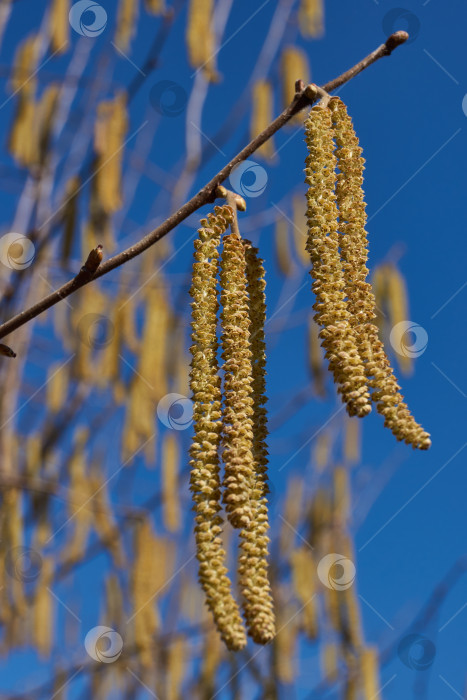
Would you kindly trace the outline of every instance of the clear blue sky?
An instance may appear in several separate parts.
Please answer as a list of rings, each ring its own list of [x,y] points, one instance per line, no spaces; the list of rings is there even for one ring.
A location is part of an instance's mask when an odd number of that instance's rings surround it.
[[[400,464],[355,532],[357,579],[367,640],[384,648],[405,634],[407,625],[454,562],[466,552],[466,400],[467,396],[465,307],[467,290],[465,243],[465,157],[467,137],[467,81],[465,74],[465,37],[467,7],[464,1],[407,0],[391,29],[406,29],[413,34],[408,43],[349,83],[339,93],[353,117],[366,160],[365,190],[368,204],[371,269],[397,247],[403,252],[398,264],[408,282],[411,321],[423,327],[428,335],[427,349],[415,361],[414,376],[402,379],[403,392],[415,416],[432,435],[433,446],[427,454],[397,444],[377,414],[364,419],[361,481],[352,485],[362,493],[352,513],[356,524],[378,478],[392,464]],[[309,53],[313,81],[322,84],[345,70],[381,43],[398,5],[388,0],[327,1],[324,39],[304,41],[292,25],[285,31],[285,43],[297,43]],[[381,671],[384,699],[420,697],[435,700],[463,697],[467,641],[467,581],[461,578],[425,634],[436,645],[436,657],[422,679],[429,684],[425,695],[415,694],[416,673],[403,665],[396,654]],[[211,88],[202,120],[203,134],[212,139],[247,82],[277,3],[267,1],[252,19],[253,3],[237,0],[224,35],[233,39],[222,48],[217,59],[224,81]],[[147,120],[160,120],[150,159],[166,172],[176,177],[184,154],[185,111],[176,117],[161,117],[151,106],[151,88],[161,80],[175,80],[189,95],[194,75],[187,63],[183,35],[186,17],[183,10],[161,55],[161,62],[131,105],[130,134]],[[312,435],[340,406],[335,398],[326,403],[309,402],[271,437],[271,478],[275,493],[280,494],[288,477],[308,470]],[[290,324],[280,333],[269,333],[268,373],[271,415],[307,381],[305,324]],[[303,189],[304,144],[301,130],[288,128],[275,137],[280,159],[273,165],[257,159],[267,171],[267,185],[262,196],[248,199],[248,217],[280,204],[288,193]],[[273,226],[265,226],[248,233],[258,243],[268,271],[268,309],[270,317],[285,300],[291,299],[276,315],[296,317],[312,307],[313,299],[305,269],[290,283],[277,274],[273,248]],[[153,208],[159,188],[144,178],[117,240],[123,248],[134,240],[134,229],[147,230],[149,216],[165,217],[171,208],[167,196],[159,196],[156,215]],[[43,0],[17,0],[4,39],[0,57],[1,68],[11,65],[14,47],[41,22]],[[247,105],[227,140],[213,148],[190,191],[192,195],[247,142],[250,112]],[[0,177],[2,234],[9,230],[16,201],[12,195],[25,175],[13,174],[11,160],[3,147]],[[182,244],[194,235],[197,220],[191,219],[170,235],[179,251],[167,271],[174,275],[188,272],[193,246]],[[43,680],[52,667],[37,663],[32,653],[0,663],[8,689],[21,689],[20,662]],[[144,16],[129,58],[140,67],[159,23]],[[101,0],[110,20],[107,29],[93,41],[96,64],[100,51],[115,57],[112,45],[116,0]],[[129,86],[137,71],[128,59],[117,57],[107,97],[115,86]],[[5,141],[16,103],[12,100],[0,110],[0,126]],[[100,589],[88,574],[90,619],[86,623],[92,626]],[[49,61],[43,72],[62,77],[69,55]],[[305,674],[298,680],[296,698],[307,698],[316,681]],[[188,296],[179,287],[174,294],[188,313]],[[4,70],[0,82],[3,101],[10,95]],[[273,504],[274,524],[279,526],[280,498]],[[278,84],[278,65],[275,61],[268,77]],[[280,90],[276,91],[275,112],[281,110]],[[58,270],[50,276],[55,284],[62,278]],[[79,682],[69,697],[79,697]],[[335,417],[336,429],[344,414]]]

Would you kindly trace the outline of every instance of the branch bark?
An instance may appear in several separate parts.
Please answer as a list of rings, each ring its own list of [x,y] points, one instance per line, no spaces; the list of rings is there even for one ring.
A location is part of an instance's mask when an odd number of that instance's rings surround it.
[[[229,176],[235,166],[244,161],[286,124],[296,114],[317,100],[316,92],[307,85],[297,92],[291,104],[260,134],[247,145],[193,197],[160,225],[136,243],[101,264],[95,273],[90,275],[83,275],[82,271],[71,280],[29,308],[21,312],[0,326],[0,339],[4,337],[36,317],[49,308],[70,295],[86,284],[106,274],[139,255],[170,232],[198,209],[216,199],[216,190]],[[409,38],[405,31],[398,31],[390,36],[384,43],[354,66],[320,88],[328,93],[333,92],[381,58],[389,55]]]

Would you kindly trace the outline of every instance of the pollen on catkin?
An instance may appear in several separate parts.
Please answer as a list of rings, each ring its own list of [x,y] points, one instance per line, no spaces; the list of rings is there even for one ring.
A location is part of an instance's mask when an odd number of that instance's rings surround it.
[[[233,598],[225,564],[226,554],[221,540],[222,528],[222,518],[219,514],[221,493],[219,466],[219,453],[222,424],[220,376],[218,370],[217,312],[218,308],[216,285],[218,250],[221,235],[232,220],[233,213],[229,206],[215,207],[215,213],[204,219],[195,243],[195,249],[191,291],[192,301],[192,335],[190,384],[193,396],[194,437],[190,450],[191,460],[191,489],[196,515],[195,535],[199,568],[199,579],[218,630],[227,647],[232,650],[239,650],[246,645],[246,635],[237,604]]]
[[[377,411],[385,417],[385,426],[389,427],[398,440],[403,440],[415,448],[428,449],[431,444],[430,437],[414,419],[408,410],[379,336],[377,327],[373,321],[375,317],[375,298],[370,284],[367,280],[368,274],[367,262],[368,250],[365,204],[362,186],[364,165],[361,149],[351,119],[343,102],[338,98],[332,98],[329,103],[332,119],[339,171],[336,187],[336,196],[339,209],[339,238],[345,281],[345,290],[352,328],[372,393],[372,400],[377,404]]]
[[[224,236],[220,267],[221,301],[221,335],[224,376],[223,427],[222,443],[223,447],[223,459],[225,467],[223,500],[228,518],[234,528],[247,527],[252,517],[250,501],[250,492],[254,472],[253,437],[252,354],[250,347],[250,324],[246,272],[245,248],[237,232]]]
[[[275,635],[275,621],[273,600],[268,575],[268,547],[269,539],[267,535],[269,529],[267,501],[267,457],[268,453],[266,443],[267,431],[266,394],[266,361],[264,328],[266,316],[264,267],[263,262],[258,256],[258,250],[245,240],[244,244],[246,265],[246,275],[250,323],[251,379],[251,393],[253,400],[253,413],[252,417],[253,431],[252,453],[254,462],[254,467],[249,488],[251,518],[248,525],[240,531],[239,582],[243,597],[243,609],[249,633],[256,643],[265,644],[271,641]]]
[[[308,149],[305,172],[308,186],[307,199],[307,212],[308,232],[307,249],[310,255],[312,265],[313,289],[317,298],[314,306],[316,322],[323,327],[320,336],[336,384],[350,415],[365,416],[371,411],[370,400],[364,368],[358,354],[356,341],[351,324],[351,319],[345,298],[344,279],[339,250],[336,198],[334,193],[336,160],[334,150],[331,115],[328,109],[317,106],[312,109],[305,125],[305,138]]]

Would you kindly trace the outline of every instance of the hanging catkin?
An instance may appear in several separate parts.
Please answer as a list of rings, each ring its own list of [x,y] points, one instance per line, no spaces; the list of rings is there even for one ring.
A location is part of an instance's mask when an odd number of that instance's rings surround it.
[[[295,266],[291,256],[289,240],[289,234],[287,222],[283,217],[279,217],[276,222],[275,229],[275,256],[279,270],[285,277],[293,275],[295,271]]]
[[[246,272],[245,250],[238,233],[232,233],[224,237],[220,267],[222,344],[222,357],[224,361],[223,456],[225,467],[224,490],[223,499],[229,520],[234,528],[242,528],[248,525],[252,517],[250,498],[250,490],[254,475],[253,436],[252,357],[250,346],[250,324]]]
[[[163,14],[165,10],[165,0],[145,0],[145,7],[148,12],[156,15]]]
[[[162,446],[162,482],[163,504],[163,518],[166,529],[171,532],[177,531],[181,525],[179,494],[178,493],[179,465],[179,444],[177,438],[171,431],[165,434]]]
[[[53,0],[50,12],[50,20],[49,29],[51,41],[51,51],[57,53],[62,53],[66,51],[69,44],[70,24],[69,20],[70,4],[70,0]]]
[[[389,311],[389,326],[391,328],[409,319],[408,302],[407,288],[405,280],[402,274],[394,264],[386,265],[387,275],[387,303]],[[401,371],[405,375],[409,375],[413,370],[413,360],[411,356],[402,352],[398,352],[396,358]]]
[[[377,404],[377,410],[385,417],[385,426],[389,427],[398,440],[403,440],[415,448],[428,449],[431,444],[429,436],[411,415],[399,391],[399,386],[378,335],[378,330],[373,321],[375,317],[375,300],[371,286],[367,280],[368,270],[366,265],[368,254],[365,205],[362,187],[364,162],[351,119],[342,101],[338,98],[331,98],[329,105],[331,110],[339,172],[336,188],[336,195],[339,208],[339,242],[344,269],[345,291],[350,318],[360,357],[363,361],[369,384],[373,390],[372,399]]]
[[[275,625],[274,608],[268,576],[268,539],[267,478],[267,422],[265,389],[266,361],[264,327],[266,318],[265,285],[263,262],[258,256],[258,250],[245,240],[243,245],[245,250],[246,274],[250,327],[251,371],[251,396],[253,400],[253,412],[252,417],[253,439],[251,448],[254,463],[249,486],[250,522],[240,531],[239,580],[244,600],[243,609],[249,633],[256,643],[266,644],[275,637]]]
[[[96,193],[103,211],[107,214],[112,214],[121,207],[121,175],[124,140],[128,125],[126,97],[125,92],[120,92],[113,100],[100,103],[98,110],[98,115],[95,129],[94,142],[97,159],[95,167],[96,177]]]
[[[250,132],[250,136],[252,140],[265,130],[273,119],[273,90],[270,81],[259,80],[254,83],[253,88],[252,101],[253,105]],[[273,158],[275,151],[272,137],[266,141],[255,153],[269,159]]]
[[[186,35],[187,46],[190,65],[196,69],[202,69],[206,79],[215,82],[218,78],[215,57],[216,56],[215,45],[215,37],[212,28],[213,0],[190,0],[188,12],[188,21]]]
[[[283,102],[284,108],[289,106],[295,95],[295,85],[296,81],[302,79],[307,85],[310,80],[310,71],[307,57],[304,51],[293,46],[288,46],[283,51],[281,58],[281,74]],[[302,115],[297,115],[287,122],[291,125],[302,124],[303,120]]]
[[[230,583],[225,565],[226,554],[221,540],[220,491],[219,460],[220,433],[222,429],[221,414],[221,393],[217,358],[218,344],[216,332],[218,303],[216,292],[217,261],[221,235],[225,232],[233,216],[231,207],[215,207],[215,213],[202,220],[198,238],[195,242],[195,249],[191,291],[192,301],[192,355],[190,384],[193,395],[194,439],[190,450],[191,458],[191,487],[196,515],[195,535],[199,565],[199,578],[206,595],[206,600],[220,634],[229,649],[236,650],[243,648],[246,643],[246,637],[238,607],[232,596]]]
[[[130,42],[135,32],[139,6],[139,0],[120,0],[118,11],[117,25],[115,39],[116,46],[122,51],[127,51],[129,48]]]
[[[337,228],[337,210],[334,193],[336,160],[334,150],[331,115],[327,108],[313,107],[306,122],[305,138],[308,149],[305,172],[308,186],[307,201],[308,238],[307,247],[312,263],[313,290],[316,296],[316,301],[313,307],[315,311],[315,321],[323,327],[320,335],[334,379],[346,405],[349,415],[365,416],[371,411],[369,394],[366,384],[365,372],[358,354],[349,311],[345,299],[344,278],[341,266]]]
[[[324,32],[324,5],[323,0],[301,0],[299,12],[299,25],[301,33],[305,37],[318,38],[322,36]]]
[[[373,648],[367,648],[361,652],[360,660],[360,673],[362,681],[362,687],[364,695],[364,700],[374,700],[381,697],[380,693],[379,670],[378,658],[376,650]]]

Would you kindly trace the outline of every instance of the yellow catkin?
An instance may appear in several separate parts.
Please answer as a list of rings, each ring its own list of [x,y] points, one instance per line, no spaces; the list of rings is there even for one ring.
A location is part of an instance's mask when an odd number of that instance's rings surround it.
[[[52,52],[58,53],[62,53],[66,51],[69,45],[70,25],[69,20],[70,4],[70,0],[53,0],[50,12],[50,20],[49,29],[51,41],[51,46]]]
[[[178,530],[181,526],[180,505],[178,487],[180,454],[178,438],[171,432],[167,432],[164,438],[162,449],[162,484],[163,506],[163,514],[164,524],[167,530],[174,532]]]
[[[220,664],[224,650],[221,644],[219,637],[211,626],[205,635],[202,655],[201,660],[202,666],[200,676],[201,681],[200,686],[206,690],[204,698],[211,698],[215,693],[215,688],[216,674]]]
[[[324,360],[319,337],[320,330],[312,315],[310,315],[308,323],[308,363],[310,370],[313,383],[313,388],[316,395],[322,398],[326,397],[325,380],[325,375]]]
[[[364,700],[376,700],[381,697],[380,691],[379,672],[378,657],[376,649],[372,648],[367,648],[360,654],[360,674],[362,687],[364,696]]]
[[[122,51],[127,51],[129,48],[131,40],[135,33],[138,16],[139,0],[120,0],[118,10],[117,25],[115,39],[116,46]]]
[[[97,159],[95,168],[96,174],[96,192],[103,210],[107,214],[112,214],[120,208],[122,203],[121,192],[121,177],[124,141],[128,126],[126,93],[120,92],[113,100],[100,103],[98,110],[98,115],[95,130],[95,148]]]
[[[361,425],[358,421],[348,418],[345,422],[344,451],[344,458],[347,464],[351,465],[358,463],[361,457]]]
[[[114,625],[117,629],[122,628],[124,617],[125,603],[122,589],[120,585],[118,575],[112,574],[106,578],[105,585],[105,619],[108,625]]]
[[[206,596],[206,601],[222,638],[229,649],[242,649],[246,643],[246,636],[238,607],[231,593],[231,585],[225,564],[226,556],[222,541],[222,524],[220,498],[219,452],[222,424],[220,379],[218,369],[217,313],[218,307],[216,284],[218,253],[221,235],[232,220],[233,213],[229,206],[215,207],[215,214],[201,221],[202,227],[195,242],[195,248],[191,290],[192,301],[192,335],[190,384],[193,396],[194,438],[190,449],[191,461],[191,488],[196,516],[195,534],[199,567],[199,579]]]
[[[320,548],[324,550],[329,549],[328,541],[330,528],[332,524],[332,501],[327,491],[323,489],[319,489],[316,494],[312,502],[309,515],[310,519],[310,543],[313,548]]]
[[[35,34],[26,38],[19,46],[15,55],[11,84],[12,91],[16,94],[23,93],[33,94],[35,90],[37,81],[34,76],[37,66],[39,55],[39,36]]]
[[[293,235],[296,253],[299,260],[303,265],[309,265],[309,255],[306,248],[307,236],[307,224],[306,215],[307,211],[306,200],[302,195],[295,195],[292,200],[293,220]]]
[[[252,103],[253,101],[251,122],[250,129],[250,136],[252,140],[265,130],[273,119],[273,91],[271,83],[265,80],[257,80],[253,86]],[[271,138],[257,150],[257,154],[261,155],[268,159],[274,158],[275,148]]]
[[[50,587],[52,581],[54,570],[53,560],[47,557],[42,560],[41,574],[37,582],[37,586],[34,598],[33,613],[33,640],[40,654],[44,658],[49,658],[51,651],[53,642],[54,620],[54,601]]]
[[[245,249],[238,234],[232,233],[224,237],[220,268],[221,300],[222,352],[224,376],[223,439],[223,458],[225,469],[223,500],[229,520],[235,529],[247,526],[252,517],[252,507],[250,503],[251,484],[254,477],[253,438],[252,356],[250,345],[250,323],[246,273]]]
[[[305,632],[310,639],[316,639],[318,636],[318,619],[317,598],[315,585],[316,579],[316,568],[311,549],[304,547],[300,547],[291,553],[292,582],[295,595],[299,602],[301,607],[300,614]]]
[[[399,386],[378,335],[378,330],[373,321],[375,314],[375,299],[370,285],[367,280],[368,272],[367,266],[368,248],[364,195],[362,190],[364,162],[351,119],[342,101],[338,98],[332,98],[330,104],[339,170],[336,193],[339,210],[339,242],[344,270],[346,292],[353,330],[370,385],[373,390],[372,399],[377,404],[377,410],[385,417],[385,426],[391,430],[398,440],[403,440],[415,448],[428,449],[432,443],[429,436],[413,418],[399,391]]]
[[[349,517],[350,503],[350,492],[347,469],[340,467],[335,467],[333,474],[333,511],[335,524],[340,525],[345,525],[347,522]]]
[[[288,226],[287,221],[282,217],[277,219],[275,227],[275,255],[279,271],[286,277],[293,275],[295,271],[295,267],[291,256]]]
[[[299,25],[301,33],[304,37],[319,38],[323,36],[324,32],[324,0],[301,0],[299,12]]]
[[[20,94],[16,113],[9,137],[8,144],[9,150],[15,159],[24,167],[31,167],[36,165],[39,159],[39,155],[37,133],[37,106],[33,96],[27,93]]]
[[[298,621],[297,608],[293,605],[285,603],[285,600],[280,601],[280,598],[285,598],[284,592],[277,593],[276,598],[279,599],[278,610],[278,631],[275,640],[276,652],[275,657],[277,677],[282,683],[291,684],[297,677],[297,657],[296,650],[298,626]]]
[[[84,552],[90,532],[93,517],[91,496],[93,495],[92,486],[89,480],[86,465],[85,447],[88,437],[88,429],[78,429],[75,435],[73,451],[68,464],[69,481],[68,502],[69,517],[73,526],[73,533],[64,552],[66,562],[78,561]]]
[[[285,555],[289,553],[292,549],[296,534],[295,532],[302,516],[303,494],[303,484],[301,479],[291,477],[287,482],[287,488],[279,542],[281,552]]]
[[[185,638],[181,635],[172,640],[168,651],[166,685],[166,693],[164,697],[168,700],[180,700],[181,696],[181,690],[185,674],[187,663],[187,643]]]
[[[372,289],[375,299],[375,322],[381,334],[385,329],[385,310],[387,306],[388,297],[387,288],[387,265],[383,264],[375,267],[372,277],[371,283]]]
[[[250,321],[251,377],[251,395],[253,399],[253,410],[252,421],[253,433],[252,452],[254,463],[254,468],[249,487],[249,495],[251,510],[250,522],[240,531],[239,576],[239,583],[244,600],[243,609],[249,633],[256,643],[265,644],[271,641],[275,634],[275,622],[273,601],[268,576],[268,532],[269,528],[267,502],[268,487],[267,482],[267,416],[265,407],[266,401],[266,354],[264,326],[266,318],[265,287],[265,272],[262,261],[258,256],[258,250],[244,240],[249,317]]]
[[[387,272],[388,307],[389,311],[389,324],[390,328],[409,319],[407,287],[403,276],[395,265],[387,265]],[[396,356],[397,361],[403,375],[410,375],[413,370],[413,359],[408,355],[398,352]]]
[[[136,529],[135,538],[135,557],[132,569],[131,586],[132,603],[134,612],[131,618],[134,624],[135,643],[138,650],[141,663],[145,668],[149,668],[153,665],[154,645],[153,637],[161,625],[160,613],[157,608],[157,602],[158,595],[170,579],[172,565],[168,558],[168,549],[167,544],[156,537],[148,520],[144,520]]]
[[[322,671],[326,682],[331,683],[335,682],[337,679],[339,674],[338,665],[338,657],[339,653],[337,644],[333,643],[324,643],[322,647],[322,654],[321,659]]]
[[[62,211],[63,231],[61,249],[61,257],[62,263],[66,264],[71,257],[77,223],[78,211],[78,197],[81,187],[81,179],[77,176],[73,176],[68,181],[65,188],[65,194]]]
[[[108,322],[107,335],[96,370],[97,377],[99,385],[104,387],[112,383],[117,381],[120,375],[120,366],[122,350],[122,325],[121,298],[117,296],[108,315]]]
[[[64,406],[68,392],[69,374],[69,367],[62,362],[51,365],[48,370],[46,389],[46,407],[53,413],[58,413]]]
[[[323,327],[320,336],[336,384],[350,415],[366,416],[370,411],[370,398],[366,383],[365,371],[360,360],[345,297],[343,273],[341,267],[337,221],[338,214],[334,189],[336,178],[334,148],[331,115],[328,109],[317,106],[312,109],[306,123],[305,139],[308,149],[305,172],[308,186],[307,201],[308,240],[307,247],[312,263],[313,290],[316,296],[314,307],[316,322]]]
[[[296,81],[301,79],[307,84],[309,83],[311,76],[307,57],[305,51],[293,46],[289,46],[283,49],[281,57],[281,73],[283,104],[285,109],[292,101],[295,95],[295,85]],[[303,124],[303,118],[301,115],[297,115],[289,121],[289,124]]]
[[[157,15],[165,13],[165,0],[145,0],[145,7],[148,13]]]
[[[202,69],[207,80],[212,81],[218,80],[218,76],[216,68],[215,52],[215,38],[212,27],[213,0],[190,0],[188,11],[188,19],[186,37],[189,61],[191,66],[196,69]]]
[[[51,135],[60,92],[60,87],[52,83],[44,92],[38,104],[38,159],[41,166],[45,165],[49,150]]]

